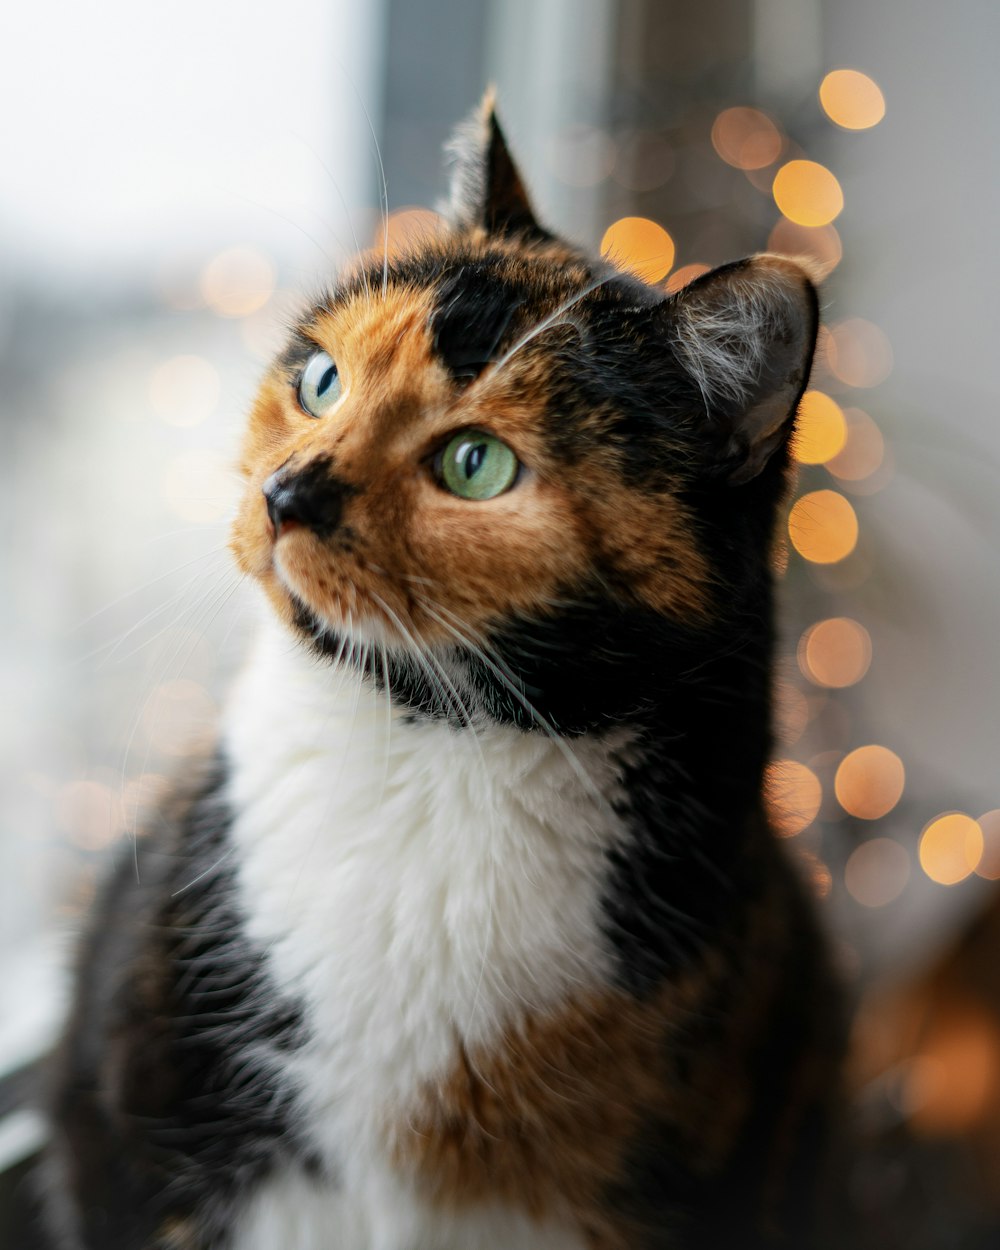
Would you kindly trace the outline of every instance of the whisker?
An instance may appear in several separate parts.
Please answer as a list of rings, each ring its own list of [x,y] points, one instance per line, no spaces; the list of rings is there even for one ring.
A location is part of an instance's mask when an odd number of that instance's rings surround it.
[[[614,271],[589,284],[545,317],[516,342],[512,346],[483,376],[483,383],[487,382],[502,370],[517,353],[546,330],[552,327],[573,307],[602,286],[623,276],[619,271]]]
[[[614,814],[613,807],[585,771],[568,743],[538,711],[517,684],[517,680],[503,671],[499,663],[488,655],[485,646],[474,641],[466,632],[472,628],[441,605],[436,606],[460,623],[461,628],[454,627],[438,614],[424,596],[417,597],[425,611],[462,644],[468,648],[493,674],[524,709],[546,736],[557,746],[587,790],[607,812]]]

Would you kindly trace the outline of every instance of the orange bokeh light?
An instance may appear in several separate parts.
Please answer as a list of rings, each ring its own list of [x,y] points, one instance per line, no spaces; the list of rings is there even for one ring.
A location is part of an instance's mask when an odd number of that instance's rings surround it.
[[[842,246],[839,234],[833,225],[811,227],[800,225],[782,216],[772,230],[768,240],[768,250],[792,257],[806,257],[818,268],[820,277],[827,277],[842,259]]]
[[[873,387],[884,381],[891,371],[893,363],[892,348],[884,332],[874,324],[862,318],[850,318],[831,326],[825,346],[825,362],[828,369],[841,381],[852,387],[863,388]]]
[[[374,235],[373,246],[377,252],[386,251],[390,260],[409,253],[439,233],[443,228],[443,218],[437,212],[421,207],[407,207],[392,212],[384,225],[377,228]]]
[[[843,496],[833,490],[817,490],[802,496],[792,507],[788,520],[788,533],[793,546],[806,560],[821,564],[831,564],[842,560],[854,550],[858,535],[858,522],[853,507]]]
[[[807,160],[797,159],[788,162],[777,171],[772,187],[772,193],[776,204],[785,217],[799,225],[811,227],[825,226],[834,220],[843,209],[844,203],[842,190],[835,176],[821,164]]]
[[[204,267],[199,280],[199,288],[206,305],[220,316],[235,318],[247,316],[263,307],[271,298],[275,290],[276,274],[272,261],[258,249],[247,247],[234,247],[219,253]]]
[[[975,869],[977,875],[989,880],[1000,880],[1000,809],[993,809],[980,816],[977,821],[983,834],[984,844],[983,852]]]
[[[782,837],[790,837],[799,833],[811,824],[818,812],[822,801],[822,786],[816,774],[805,765],[791,759],[779,759],[770,763],[765,776],[765,798],[768,811],[776,833]]]
[[[798,663],[803,674],[817,685],[832,688],[844,688],[855,684],[865,676],[870,665],[872,652],[871,640],[867,630],[857,622],[848,618],[838,617],[818,622],[803,633],[798,649]]]
[[[875,838],[861,844],[852,852],[845,866],[845,885],[848,892],[858,903],[871,908],[881,907],[895,900],[904,891],[910,875],[910,859],[906,850],[901,844],[890,838]]]
[[[859,819],[872,820],[879,819],[895,807],[902,795],[905,782],[905,771],[902,762],[894,752],[881,745],[867,745],[850,752],[841,762],[836,773],[834,786],[837,800],[847,813]]]
[[[983,856],[984,840],[980,826],[972,817],[960,812],[951,812],[940,816],[926,826],[920,838],[919,853],[921,866],[928,877],[939,884],[953,885],[967,878],[976,868]]]
[[[843,412],[834,400],[819,390],[807,390],[801,399],[791,447],[793,458],[800,463],[812,465],[823,464],[841,451],[847,441],[847,425]]]
[[[822,107],[829,118],[844,129],[855,130],[868,129],[881,121],[885,114],[885,101],[882,91],[870,77],[860,71],[849,69],[833,70],[825,76],[819,88],[819,96]]]
[[[873,419],[863,410],[856,408],[844,409],[847,431],[847,437],[843,449],[826,462],[826,468],[838,478],[848,482],[860,481],[872,475],[883,463],[885,448],[883,436]]]
[[[605,231],[600,248],[601,254],[623,269],[627,270],[646,282],[656,282],[662,280],[672,267],[675,254],[675,245],[669,233],[657,223],[647,218],[634,216],[618,219]]]
[[[920,1051],[908,1062],[903,1090],[903,1105],[917,1134],[938,1137],[964,1136],[987,1116],[995,1115],[997,1094],[1000,1086],[1000,1034],[994,1017],[980,1005],[966,1000],[951,1000],[942,1005],[923,1025]]]
[[[666,282],[666,290],[673,294],[710,270],[710,266],[700,263],[691,263],[675,270],[668,278]]]
[[[771,164],[780,156],[783,145],[781,133],[771,118],[759,110],[747,107],[733,107],[722,111],[716,118],[711,131],[712,144],[720,157],[729,164],[741,170],[756,170]]]

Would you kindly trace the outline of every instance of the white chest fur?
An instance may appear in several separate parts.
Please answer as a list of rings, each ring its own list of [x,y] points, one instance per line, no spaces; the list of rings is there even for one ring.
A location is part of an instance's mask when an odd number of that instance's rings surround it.
[[[299,1088],[308,1136],[337,1183],[327,1195],[301,1179],[276,1180],[248,1214],[240,1250],[256,1250],[269,1220],[303,1184],[313,1195],[290,1200],[302,1220],[315,1205],[315,1243],[304,1232],[294,1246],[383,1250],[481,1246],[576,1247],[572,1233],[538,1229],[534,1238],[514,1212],[474,1212],[460,1221],[438,1219],[392,1170],[386,1155],[386,1126],[396,1111],[403,1115],[423,1083],[448,1070],[458,1041],[487,1047],[521,1010],[542,1011],[572,991],[607,979],[611,959],[600,929],[599,905],[606,849],[624,834],[609,805],[618,785],[623,737],[557,742],[540,733],[492,725],[460,730],[439,722],[415,721],[355,676],[314,661],[273,628],[267,630],[231,704],[225,734],[232,769],[230,788],[240,888],[251,937],[266,951],[275,984],[304,1003],[310,1040],[288,1063]]]

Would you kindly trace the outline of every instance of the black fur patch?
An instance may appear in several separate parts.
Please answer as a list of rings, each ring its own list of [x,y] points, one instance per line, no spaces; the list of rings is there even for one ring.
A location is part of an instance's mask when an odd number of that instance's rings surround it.
[[[437,291],[438,306],[433,315],[431,324],[434,348],[456,380],[472,380],[495,358],[516,310],[524,301],[486,265],[479,263],[460,266],[443,280]]]
[[[124,857],[97,906],[98,923],[82,953],[76,1011],[56,1066],[52,1103],[57,1132],[45,1165],[51,1221],[71,1246],[94,1250],[133,1250],[158,1244],[158,1232],[168,1221],[192,1221],[199,1246],[223,1247],[237,1197],[271,1168],[277,1155],[301,1155],[293,1111],[294,1091],[280,1082],[278,1056],[303,1040],[301,1013],[265,976],[261,953],[248,941],[235,900],[233,851],[228,839],[229,814],[221,796],[223,772],[219,764],[178,816],[166,820],[133,855]]]

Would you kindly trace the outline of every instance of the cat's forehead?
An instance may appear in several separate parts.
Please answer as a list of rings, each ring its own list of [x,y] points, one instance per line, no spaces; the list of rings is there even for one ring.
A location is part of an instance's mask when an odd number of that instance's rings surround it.
[[[388,369],[393,356],[424,343],[428,349],[422,364],[439,363],[456,383],[468,383],[515,344],[518,338],[560,307],[569,304],[582,315],[578,297],[593,284],[593,270],[580,257],[561,245],[530,248],[495,245],[457,249],[435,248],[394,259],[390,267],[363,262],[338,285],[304,322],[304,336],[329,351],[346,351],[364,359],[372,370]]]

